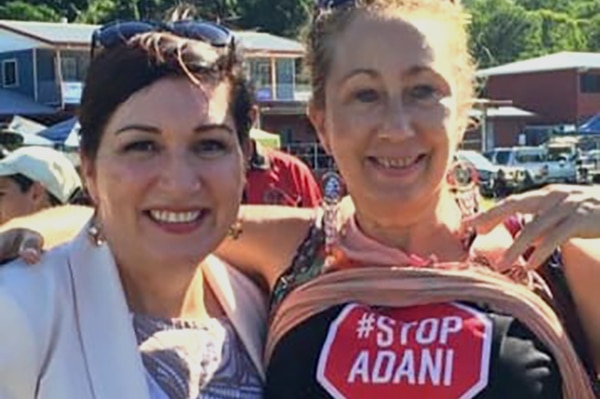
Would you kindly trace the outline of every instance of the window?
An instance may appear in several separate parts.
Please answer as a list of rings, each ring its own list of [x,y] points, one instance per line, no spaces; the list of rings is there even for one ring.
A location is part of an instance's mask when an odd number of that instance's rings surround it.
[[[276,91],[278,100],[294,100],[294,80],[295,76],[294,61],[293,59],[286,59],[282,58],[276,60],[276,70],[277,86]]]
[[[80,82],[84,80],[90,61],[89,56],[86,52],[69,50],[60,51],[60,71],[63,82]]]
[[[540,163],[545,161],[546,160],[544,155],[540,153],[521,153],[517,152],[516,157],[515,157],[517,162],[520,163]]]
[[[2,62],[2,81],[4,87],[13,87],[18,86],[18,75],[17,60],[6,60]]]
[[[580,93],[600,93],[600,74],[595,74],[585,73],[580,75]]]
[[[271,63],[270,59],[252,59],[249,61],[250,67],[250,77],[255,87],[258,99],[261,100],[272,100],[271,85]]]
[[[77,81],[77,59],[74,57],[61,57],[61,72],[63,81],[68,81],[72,82]]]

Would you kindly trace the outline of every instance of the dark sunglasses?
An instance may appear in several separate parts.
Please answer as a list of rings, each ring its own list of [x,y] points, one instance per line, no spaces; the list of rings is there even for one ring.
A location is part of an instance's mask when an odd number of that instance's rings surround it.
[[[136,35],[149,32],[169,32],[181,37],[203,41],[215,47],[225,47],[233,45],[234,41],[234,35],[230,30],[221,25],[207,21],[183,20],[174,22],[142,21],[116,21],[105,25],[94,31],[92,36],[91,53],[91,58],[100,49],[113,47],[123,44]]]

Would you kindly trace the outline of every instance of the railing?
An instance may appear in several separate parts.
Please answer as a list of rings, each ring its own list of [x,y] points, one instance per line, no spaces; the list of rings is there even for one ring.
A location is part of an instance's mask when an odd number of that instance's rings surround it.
[[[259,85],[255,84],[256,97],[258,101],[308,101],[310,94],[310,85],[286,84],[278,84],[274,86],[270,85]]]
[[[321,146],[317,143],[292,143],[281,146],[283,150],[297,157],[307,164],[318,176],[324,173],[335,169],[335,164],[333,158],[325,152]]]

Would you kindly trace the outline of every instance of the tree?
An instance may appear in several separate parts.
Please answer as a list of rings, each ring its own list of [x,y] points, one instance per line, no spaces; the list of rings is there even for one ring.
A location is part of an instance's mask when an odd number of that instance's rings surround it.
[[[253,29],[260,30],[279,35],[296,38],[304,25],[308,19],[314,3],[313,0],[245,0],[240,2],[239,8],[240,12],[240,18],[237,25],[245,29]]]
[[[587,41],[585,36],[578,21],[572,17],[564,13],[559,13],[544,9],[531,12],[538,20],[538,22],[541,26],[541,44],[544,53],[552,53],[562,51],[585,51],[587,48]]]
[[[582,24],[582,29],[587,39],[587,45],[588,51],[600,52],[600,12],[594,16],[594,17]]]
[[[18,0],[5,3],[0,6],[0,19],[24,20],[47,21],[57,22],[61,19],[61,15],[51,8],[45,5],[34,5],[28,2]]]
[[[478,61],[481,67],[486,67],[513,61],[520,58],[536,55],[540,49],[541,35],[541,26],[538,20],[529,12],[522,7],[509,0],[476,0],[469,2],[472,19],[470,27],[470,36],[472,52]]]

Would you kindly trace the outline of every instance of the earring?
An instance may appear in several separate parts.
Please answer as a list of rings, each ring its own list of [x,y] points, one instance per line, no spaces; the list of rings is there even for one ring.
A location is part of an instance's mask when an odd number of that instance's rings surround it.
[[[340,255],[338,247],[339,238],[338,233],[338,204],[343,196],[344,186],[341,176],[335,172],[328,172],[322,177],[323,197],[323,201],[322,205],[323,211],[323,227],[325,234],[325,254],[326,252],[325,265],[326,269],[335,264]]]
[[[241,220],[237,219],[229,228],[227,232],[227,237],[228,237],[236,241],[243,232]]]
[[[105,243],[105,239],[103,236],[99,223],[95,214],[94,215],[89,224],[87,231],[89,237],[94,245],[99,246],[103,245]]]

